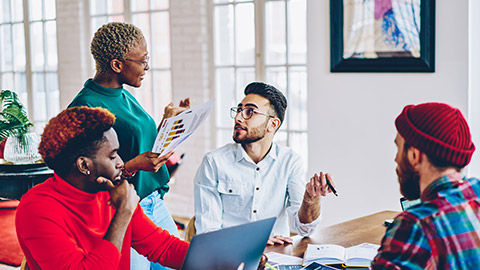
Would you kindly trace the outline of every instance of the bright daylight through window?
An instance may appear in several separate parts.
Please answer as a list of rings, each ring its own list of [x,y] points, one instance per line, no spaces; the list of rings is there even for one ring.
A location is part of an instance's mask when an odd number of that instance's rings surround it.
[[[40,133],[48,120],[60,111],[57,68],[58,64],[56,30],[56,17],[55,0],[3,0],[0,4],[0,83],[1,89],[9,89],[17,92],[22,102],[28,109],[29,118],[35,123],[35,132]]]
[[[306,0],[262,0],[258,1],[238,0],[213,0],[213,8],[215,88],[217,105],[217,147],[232,141],[232,120],[229,114],[230,108],[236,105],[242,99],[245,86],[251,81],[264,81],[275,86],[285,94],[288,100],[288,107],[285,120],[276,136],[276,141],[283,145],[288,145],[301,155],[304,164],[308,164],[307,131],[307,112],[306,108],[307,98],[306,41]]]
[[[171,74],[170,47],[170,29],[169,0],[163,0],[90,0],[89,5],[91,20],[89,41],[100,26],[110,21],[128,22],[132,23],[141,29],[147,40],[147,45],[149,53],[149,69],[140,88],[126,87],[136,98],[141,103],[143,108],[153,117],[158,124],[163,114],[163,109],[172,99]],[[94,62],[92,57],[91,62],[92,74],[94,74]]]

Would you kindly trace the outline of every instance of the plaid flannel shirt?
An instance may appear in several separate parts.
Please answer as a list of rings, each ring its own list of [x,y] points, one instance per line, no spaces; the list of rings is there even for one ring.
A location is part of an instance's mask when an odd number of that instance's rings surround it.
[[[372,263],[372,269],[480,269],[480,180],[475,178],[465,179],[458,173],[439,178],[428,186],[422,193],[421,198],[422,202],[399,214],[387,230],[382,242],[379,252]]]

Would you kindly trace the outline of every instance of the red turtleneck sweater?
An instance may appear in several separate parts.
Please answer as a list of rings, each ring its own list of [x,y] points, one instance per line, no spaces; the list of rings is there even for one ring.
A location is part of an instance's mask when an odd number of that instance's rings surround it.
[[[30,269],[130,269],[130,247],[135,248],[139,253],[148,257],[150,261],[155,261],[172,268],[180,268],[188,248],[188,243],[177,238],[158,227],[147,218],[139,206],[134,213],[125,235],[121,252],[110,242],[102,238],[106,233],[115,213],[115,209],[106,203],[111,198],[107,191],[90,194],[77,189],[55,174],[53,177],[29,190],[22,198],[18,207],[16,217],[16,228],[19,241]]]

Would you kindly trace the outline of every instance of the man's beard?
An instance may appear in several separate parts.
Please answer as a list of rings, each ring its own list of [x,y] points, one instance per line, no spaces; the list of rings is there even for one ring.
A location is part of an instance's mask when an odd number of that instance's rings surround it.
[[[258,126],[254,128],[249,129],[247,135],[243,139],[239,139],[236,135],[236,131],[234,129],[233,139],[236,143],[240,143],[244,145],[259,141],[260,140],[264,138],[266,133],[266,128],[268,124],[268,119],[265,123]]]
[[[420,190],[419,179],[420,177],[418,173],[414,171],[413,166],[409,163],[405,151],[404,153],[401,162],[398,166],[396,170],[397,175],[400,186],[400,191],[403,196],[408,200],[412,200],[420,198]]]

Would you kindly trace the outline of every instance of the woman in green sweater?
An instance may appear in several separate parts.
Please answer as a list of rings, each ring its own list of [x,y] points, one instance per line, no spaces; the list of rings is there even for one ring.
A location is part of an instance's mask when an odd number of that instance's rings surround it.
[[[145,213],[154,223],[178,237],[178,230],[163,200],[164,194],[169,190],[168,183],[170,178],[165,163],[172,153],[160,157],[154,153],[150,152],[157,134],[157,128],[153,119],[141,106],[132,94],[123,88],[124,84],[134,87],[140,87],[146,71],[149,70],[147,45],[142,31],[132,24],[115,22],[106,24],[99,28],[95,34],[91,43],[91,51],[96,63],[96,73],[93,79],[88,79],[83,88],[68,107],[78,106],[101,107],[106,108],[116,115],[117,119],[113,127],[117,133],[120,145],[118,153],[125,162],[126,173],[134,176],[129,180],[135,187],[137,192],[141,199],[140,204]],[[150,265],[149,261],[132,249],[131,269],[166,269],[158,264]],[[179,108],[170,104],[165,108],[164,119],[176,115],[189,107],[189,99],[181,100]]]

